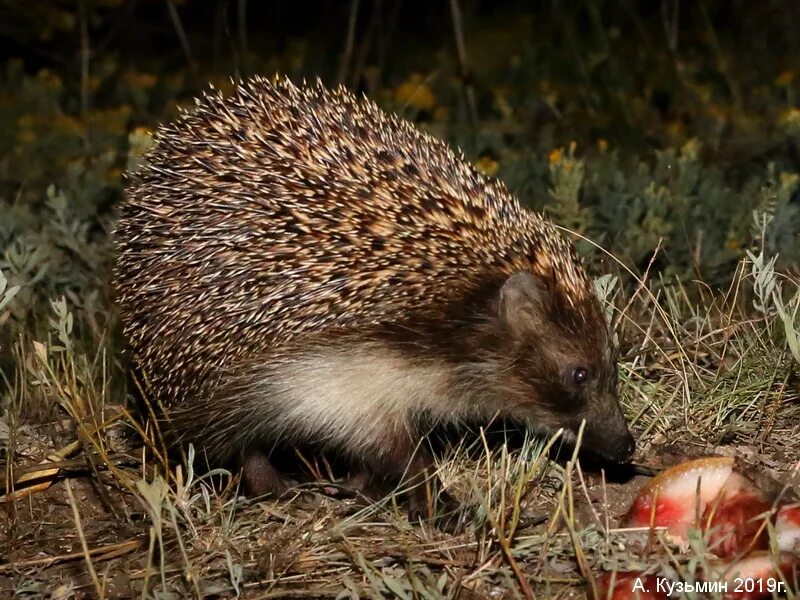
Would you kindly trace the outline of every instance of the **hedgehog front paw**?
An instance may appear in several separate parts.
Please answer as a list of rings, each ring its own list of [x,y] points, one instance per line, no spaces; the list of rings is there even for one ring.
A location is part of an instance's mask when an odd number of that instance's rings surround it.
[[[464,505],[444,489],[433,495],[433,505],[429,504],[427,492],[423,489],[412,493],[409,497],[409,521],[414,522],[432,523],[437,528],[448,533],[460,533],[466,525],[467,515]]]
[[[272,496],[276,497],[282,495],[288,488],[280,474],[270,462],[266,454],[260,451],[256,450],[244,453],[241,460],[242,479],[246,493],[253,498],[265,496]]]

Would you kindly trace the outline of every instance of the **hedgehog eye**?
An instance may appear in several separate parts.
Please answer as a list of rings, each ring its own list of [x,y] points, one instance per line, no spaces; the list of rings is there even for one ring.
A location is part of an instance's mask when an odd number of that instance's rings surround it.
[[[588,371],[583,368],[579,367],[572,370],[572,379],[573,383],[580,385],[585,383],[588,381],[589,377]]]

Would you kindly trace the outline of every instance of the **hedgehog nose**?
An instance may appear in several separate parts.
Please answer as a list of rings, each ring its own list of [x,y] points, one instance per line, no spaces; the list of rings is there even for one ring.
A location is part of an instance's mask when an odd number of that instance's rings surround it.
[[[584,442],[587,449],[601,456],[607,461],[621,464],[630,460],[636,450],[636,443],[627,426],[624,419],[620,419],[616,427],[612,426],[607,422],[601,428],[591,427],[586,429],[584,435]]]
[[[609,459],[618,463],[624,463],[630,460],[636,449],[636,442],[626,424],[623,420],[620,428],[615,432],[606,432],[604,448],[601,452]]]
[[[606,415],[603,435],[606,442],[605,446],[608,458],[620,463],[624,463],[630,460],[636,449],[636,443],[634,438],[631,433],[619,403],[615,399],[613,408],[610,415]]]
[[[604,453],[608,459],[618,463],[624,463],[628,462],[635,452],[636,446],[635,440],[628,430],[617,440],[615,440],[613,444],[609,445]]]

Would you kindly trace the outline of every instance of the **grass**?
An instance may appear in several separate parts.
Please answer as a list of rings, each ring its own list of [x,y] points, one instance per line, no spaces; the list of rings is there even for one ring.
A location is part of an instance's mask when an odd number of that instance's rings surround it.
[[[236,495],[237,481],[221,471],[202,475],[193,468],[201,463],[191,447],[183,465],[166,463],[155,431],[140,426],[110,382],[119,376],[119,366],[102,343],[90,353],[72,343],[72,316],[65,301],[52,302],[48,338],[20,337],[16,347],[19,372],[13,380],[12,403],[3,420],[5,503],[1,524],[6,535],[0,567],[0,596],[128,597],[363,598],[578,597],[591,590],[599,570],[627,570],[638,565],[691,573],[694,565],[712,558],[700,538],[683,552],[658,539],[659,554],[637,547],[618,523],[645,477],[619,482],[608,481],[603,472],[584,470],[574,454],[553,462],[547,449],[559,446],[558,435],[549,440],[526,439],[522,444],[497,444],[479,429],[439,458],[440,474],[448,490],[471,507],[464,533],[451,534],[407,521],[402,503],[393,494],[370,506],[324,481],[324,468],[309,459],[307,481],[281,498],[254,502]],[[639,440],[637,462],[657,469],[692,456],[715,453],[739,456],[765,476],[797,494],[800,409],[796,360],[787,341],[797,321],[780,317],[797,313],[800,283],[796,276],[771,272],[769,262],[754,254],[742,260],[730,288],[717,294],[698,282],[690,286],[642,278],[633,290],[610,297],[617,335],[623,343],[621,389],[624,406]],[[41,418],[32,420],[29,409],[39,403],[52,408],[33,411]]]

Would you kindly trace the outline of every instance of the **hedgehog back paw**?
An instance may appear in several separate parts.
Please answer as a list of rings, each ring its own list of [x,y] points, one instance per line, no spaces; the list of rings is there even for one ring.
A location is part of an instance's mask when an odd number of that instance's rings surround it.
[[[278,470],[273,466],[264,452],[259,450],[251,450],[244,453],[241,460],[242,479],[246,493],[253,498],[265,496],[279,496],[286,492],[288,487]]]

